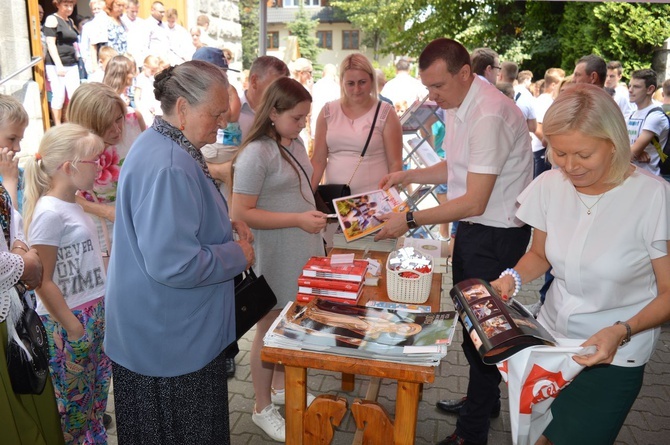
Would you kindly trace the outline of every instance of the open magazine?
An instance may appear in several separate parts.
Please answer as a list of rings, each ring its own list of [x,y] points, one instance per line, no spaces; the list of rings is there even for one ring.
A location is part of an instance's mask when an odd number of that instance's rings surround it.
[[[309,303],[302,305],[289,303],[276,320],[264,338],[265,346],[299,349],[356,357],[415,364],[427,366],[437,366],[446,353],[454,333],[456,312],[414,313],[406,311],[343,304],[316,298]]]
[[[361,194],[335,199],[333,201],[339,223],[342,229],[345,238],[347,242],[361,238],[380,230],[385,222],[380,219],[381,215],[391,212],[406,212],[408,209],[397,190],[393,187],[388,190],[376,190]]]
[[[546,345],[556,346],[556,340],[533,316],[524,306],[517,301],[513,300],[508,304],[503,301],[487,281],[479,279],[468,279],[459,283],[451,289],[450,294],[456,309],[474,344],[485,363],[494,364],[504,360],[528,346]]]

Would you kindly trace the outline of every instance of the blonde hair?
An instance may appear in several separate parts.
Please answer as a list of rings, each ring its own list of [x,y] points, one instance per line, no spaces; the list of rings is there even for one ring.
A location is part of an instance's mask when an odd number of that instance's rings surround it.
[[[609,184],[617,185],[623,182],[630,163],[630,145],[626,123],[618,106],[611,96],[598,86],[580,83],[573,85],[561,92],[545,114],[543,125],[544,134],[549,142],[547,149],[547,157],[554,165],[551,137],[575,131],[588,136],[611,142],[614,147],[614,151],[605,181]]]
[[[126,107],[125,103],[118,93],[107,85],[95,82],[81,84],[76,90],[72,97],[68,108],[67,117],[68,122],[78,124],[92,131],[97,135],[102,137],[105,133],[114,123],[117,117],[116,107],[119,107],[125,117],[126,111]]]
[[[26,157],[25,170],[25,185],[23,211],[24,223],[24,233],[28,235],[37,201],[52,188],[52,179],[57,170],[66,162],[71,161],[75,170],[78,161],[83,158],[98,155],[104,151],[104,144],[101,138],[82,126],[71,123],[66,123],[50,129],[44,134],[36,155]]]
[[[28,125],[29,120],[29,116],[21,103],[12,96],[0,94],[0,127],[10,124]]]
[[[132,81],[129,81],[128,77],[129,73],[135,75],[136,69],[135,63],[127,57],[123,55],[119,55],[112,58],[107,65],[103,79],[103,83],[109,86],[119,94],[125,93],[127,88],[132,85]]]
[[[376,74],[372,65],[365,55],[358,53],[354,53],[346,57],[343,61],[340,67],[340,76],[341,98],[346,99],[344,84],[344,75],[346,71],[354,69],[366,72],[369,76],[372,84],[371,95],[375,100],[378,99]]]

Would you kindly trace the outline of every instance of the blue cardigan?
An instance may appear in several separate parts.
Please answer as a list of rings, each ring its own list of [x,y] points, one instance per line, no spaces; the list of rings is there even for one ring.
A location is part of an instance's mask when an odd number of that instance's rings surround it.
[[[113,361],[132,371],[146,376],[173,377],[200,370],[220,354],[235,338],[234,301],[234,277],[245,269],[246,261],[242,249],[233,240],[232,229],[224,200],[193,158],[173,141],[149,128],[134,143],[122,167],[117,192],[116,217],[105,299],[106,311],[105,351]]]

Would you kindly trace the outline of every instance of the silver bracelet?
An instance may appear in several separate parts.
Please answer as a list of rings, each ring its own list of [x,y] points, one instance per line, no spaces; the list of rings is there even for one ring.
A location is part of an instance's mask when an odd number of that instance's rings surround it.
[[[521,278],[519,274],[516,270],[512,268],[507,268],[509,269],[506,269],[500,274],[499,279],[507,275],[512,276],[514,280],[515,284],[515,288],[513,294],[512,293],[512,298],[516,296],[520,290],[521,288],[522,283]]]

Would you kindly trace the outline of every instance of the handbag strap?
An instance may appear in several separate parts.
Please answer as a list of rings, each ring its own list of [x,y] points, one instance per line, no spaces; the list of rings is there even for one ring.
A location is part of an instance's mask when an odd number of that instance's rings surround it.
[[[307,179],[308,183],[311,188],[311,179],[307,174],[305,169],[304,168],[291,152],[285,147],[282,144],[278,143],[279,146],[288,153],[288,154],[298,166],[302,171]]]
[[[377,119],[380,109],[381,105],[381,101],[379,99],[376,109],[372,124],[364,147],[362,151],[357,164],[352,175],[347,183],[349,187],[356,173],[362,162],[367,150],[374,131]]]

